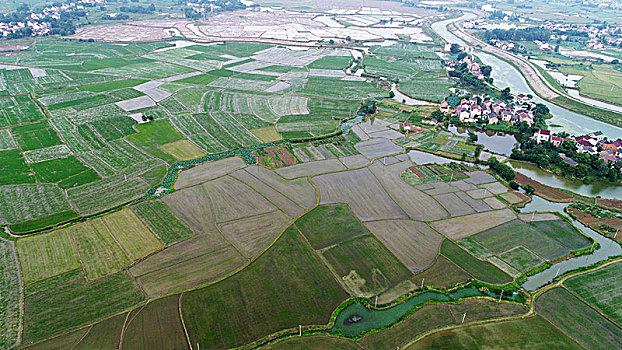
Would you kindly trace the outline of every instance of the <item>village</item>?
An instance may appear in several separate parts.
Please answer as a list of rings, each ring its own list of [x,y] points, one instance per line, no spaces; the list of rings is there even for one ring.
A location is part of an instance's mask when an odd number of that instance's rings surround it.
[[[531,101],[531,97],[523,94],[519,94],[513,97],[512,103],[507,103],[503,101],[494,101],[490,99],[484,100],[478,96],[467,99],[462,99],[458,105],[453,109],[447,100],[442,101],[440,105],[440,111],[444,114],[449,114],[453,117],[457,118],[463,123],[472,123],[497,124],[504,122],[513,125],[524,122],[531,126],[534,124],[534,112],[536,107],[535,103]]]
[[[538,144],[545,142],[549,142],[558,147],[565,141],[574,141],[577,153],[586,153],[592,155],[596,155],[607,163],[622,161],[622,139],[611,140],[607,140],[604,136],[602,132],[598,131],[579,136],[562,137],[554,135],[548,130],[540,130],[535,131],[532,137]],[[563,160],[572,165],[578,164],[573,160],[569,158]]]
[[[105,4],[106,0],[78,0],[74,2],[68,2],[60,4],[56,4],[44,8],[36,12],[26,8],[24,12],[27,12],[27,16],[21,20],[8,20],[0,21],[0,37],[9,37],[18,33],[26,33],[31,36],[40,36],[49,34],[52,28],[51,20],[59,20],[62,13],[67,13],[77,11],[84,11],[87,7],[100,6]]]

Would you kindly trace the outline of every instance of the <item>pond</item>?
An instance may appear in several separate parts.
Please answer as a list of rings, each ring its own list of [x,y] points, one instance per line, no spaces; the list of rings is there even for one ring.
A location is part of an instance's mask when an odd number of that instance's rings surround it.
[[[508,156],[512,153],[512,150],[517,141],[514,135],[492,130],[483,131],[473,128],[450,125],[448,129],[455,134],[467,136],[469,131],[475,133],[478,137],[477,144],[482,144],[486,150],[488,150],[498,154],[502,154]]]

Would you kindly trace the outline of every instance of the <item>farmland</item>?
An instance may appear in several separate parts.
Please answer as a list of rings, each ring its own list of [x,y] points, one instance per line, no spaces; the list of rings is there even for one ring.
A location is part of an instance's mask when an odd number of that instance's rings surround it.
[[[120,3],[105,5],[131,17],[132,23],[95,18],[107,28],[83,26],[74,37],[39,37],[9,42],[25,48],[0,50],[0,324],[0,349],[165,349],[259,347],[278,349],[383,349],[427,347],[618,347],[620,316],[617,289],[618,263],[564,281],[542,295],[520,289],[525,272],[568,255],[593,243],[570,224],[551,214],[523,214],[505,205],[526,202],[530,197],[510,190],[489,171],[473,163],[477,146],[467,137],[421,123],[438,105],[408,105],[388,96],[393,85],[409,97],[438,103],[450,93],[462,94],[440,60],[447,55],[439,44],[422,44],[428,37],[418,26],[437,10],[414,7],[399,15],[400,3],[386,3],[387,9],[355,10],[353,15],[336,8],[326,15],[288,10],[216,12],[201,20],[159,14],[180,7],[156,4],[158,16],[118,10]],[[259,27],[249,21],[268,16],[271,20],[261,40],[279,44],[251,43]],[[422,151],[464,162],[433,164],[416,158]],[[585,325],[562,317],[567,313],[584,314],[591,324]],[[536,192],[565,200],[557,189],[538,187]],[[298,31],[295,46],[272,37],[289,34]],[[415,119],[417,134],[405,131],[401,121]],[[228,40],[244,25],[245,42]],[[336,38],[313,45],[315,38],[339,32]],[[295,24],[281,26],[280,17],[297,16]],[[97,6],[89,7],[87,17],[105,11]],[[370,323],[380,327],[362,335],[361,330]],[[155,41],[139,43],[126,40],[138,37]],[[228,15],[237,23],[220,26]],[[361,315],[339,313],[349,307]],[[324,22],[336,25],[319,31]],[[370,39],[374,46],[358,47]],[[424,300],[412,309],[412,300]]]
[[[406,349],[451,348],[462,346],[473,346],[494,347],[500,349],[511,349],[529,347],[550,348],[581,349],[579,345],[567,337],[545,320],[537,316],[528,318],[491,323],[480,325],[467,326],[445,331],[434,333],[423,338]]]
[[[622,264],[616,263],[605,267],[596,271],[572,278],[566,281],[565,284],[568,288],[571,291],[615,322],[619,325],[622,323],[622,312],[618,306],[620,291],[616,287],[615,281],[619,278]]]

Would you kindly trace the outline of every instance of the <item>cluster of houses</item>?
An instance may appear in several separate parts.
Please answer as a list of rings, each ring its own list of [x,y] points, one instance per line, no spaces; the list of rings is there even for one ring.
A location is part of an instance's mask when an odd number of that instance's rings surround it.
[[[453,111],[448,101],[442,101],[440,105],[440,111],[445,114],[450,114],[464,123],[478,123],[497,124],[502,121],[513,125],[522,122],[526,122],[530,127],[534,122],[534,111],[536,104],[532,102],[530,97],[523,94],[513,96],[513,103],[506,103],[502,101],[482,100],[475,97],[468,99],[462,99],[459,105]]]
[[[574,31],[588,34],[588,40],[584,48],[591,49],[603,49],[607,45],[619,46],[622,42],[622,37],[619,36],[622,34],[622,25],[601,25],[579,24],[570,24],[560,23],[546,22],[540,26],[545,29],[563,31]],[[551,34],[551,40],[556,40],[560,39],[563,41],[568,40],[568,36],[564,34],[561,35]]]
[[[51,6],[45,7],[41,10],[37,12],[30,12],[27,19],[26,17],[23,21],[13,22],[0,22],[0,36],[5,37],[28,28],[31,30],[32,36],[38,36],[47,34],[51,29],[51,23],[45,19],[60,19],[62,13],[76,11],[82,11],[87,7],[100,6],[104,5],[106,0],[78,0],[73,2],[68,2],[60,4],[55,4]]]
[[[622,139],[613,140],[613,141],[605,139],[604,135],[599,131],[584,135],[579,136],[561,137],[553,135],[549,130],[537,130],[532,137],[537,143],[546,142],[551,142],[554,146],[559,146],[565,141],[570,140],[575,142],[576,150],[577,152],[597,155],[606,162],[613,162],[622,161]],[[577,163],[568,158],[563,160],[572,165],[576,165]]]
[[[464,63],[466,63],[468,71],[476,77],[482,81],[485,77],[483,73],[482,75],[480,64],[474,59],[470,55],[466,55],[465,57],[458,61],[448,61],[446,65],[446,70],[455,70],[456,68]]]

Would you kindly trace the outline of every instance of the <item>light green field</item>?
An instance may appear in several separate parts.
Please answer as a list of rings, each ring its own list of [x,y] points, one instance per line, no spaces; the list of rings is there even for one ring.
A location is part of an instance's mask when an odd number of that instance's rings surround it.
[[[72,241],[72,233],[70,229],[63,229],[55,231],[53,234],[47,234],[20,239],[16,243],[17,252],[20,264],[23,279],[25,284],[29,284],[44,279],[81,267],[80,262]]]
[[[622,104],[622,72],[614,66],[610,64],[592,64],[590,69],[586,66],[581,66],[574,65],[571,67],[559,69],[564,73],[569,74],[583,75],[585,77],[579,80],[578,85],[580,89],[580,93],[585,96],[618,104]]]
[[[132,260],[137,260],[163,248],[163,244],[157,238],[133,212],[128,208],[103,217],[103,221],[115,239],[123,249],[127,256]]]
[[[181,161],[185,160],[189,160],[199,158],[208,155],[204,151],[188,140],[185,139],[165,144],[160,146],[165,152],[171,155],[177,159]]]

